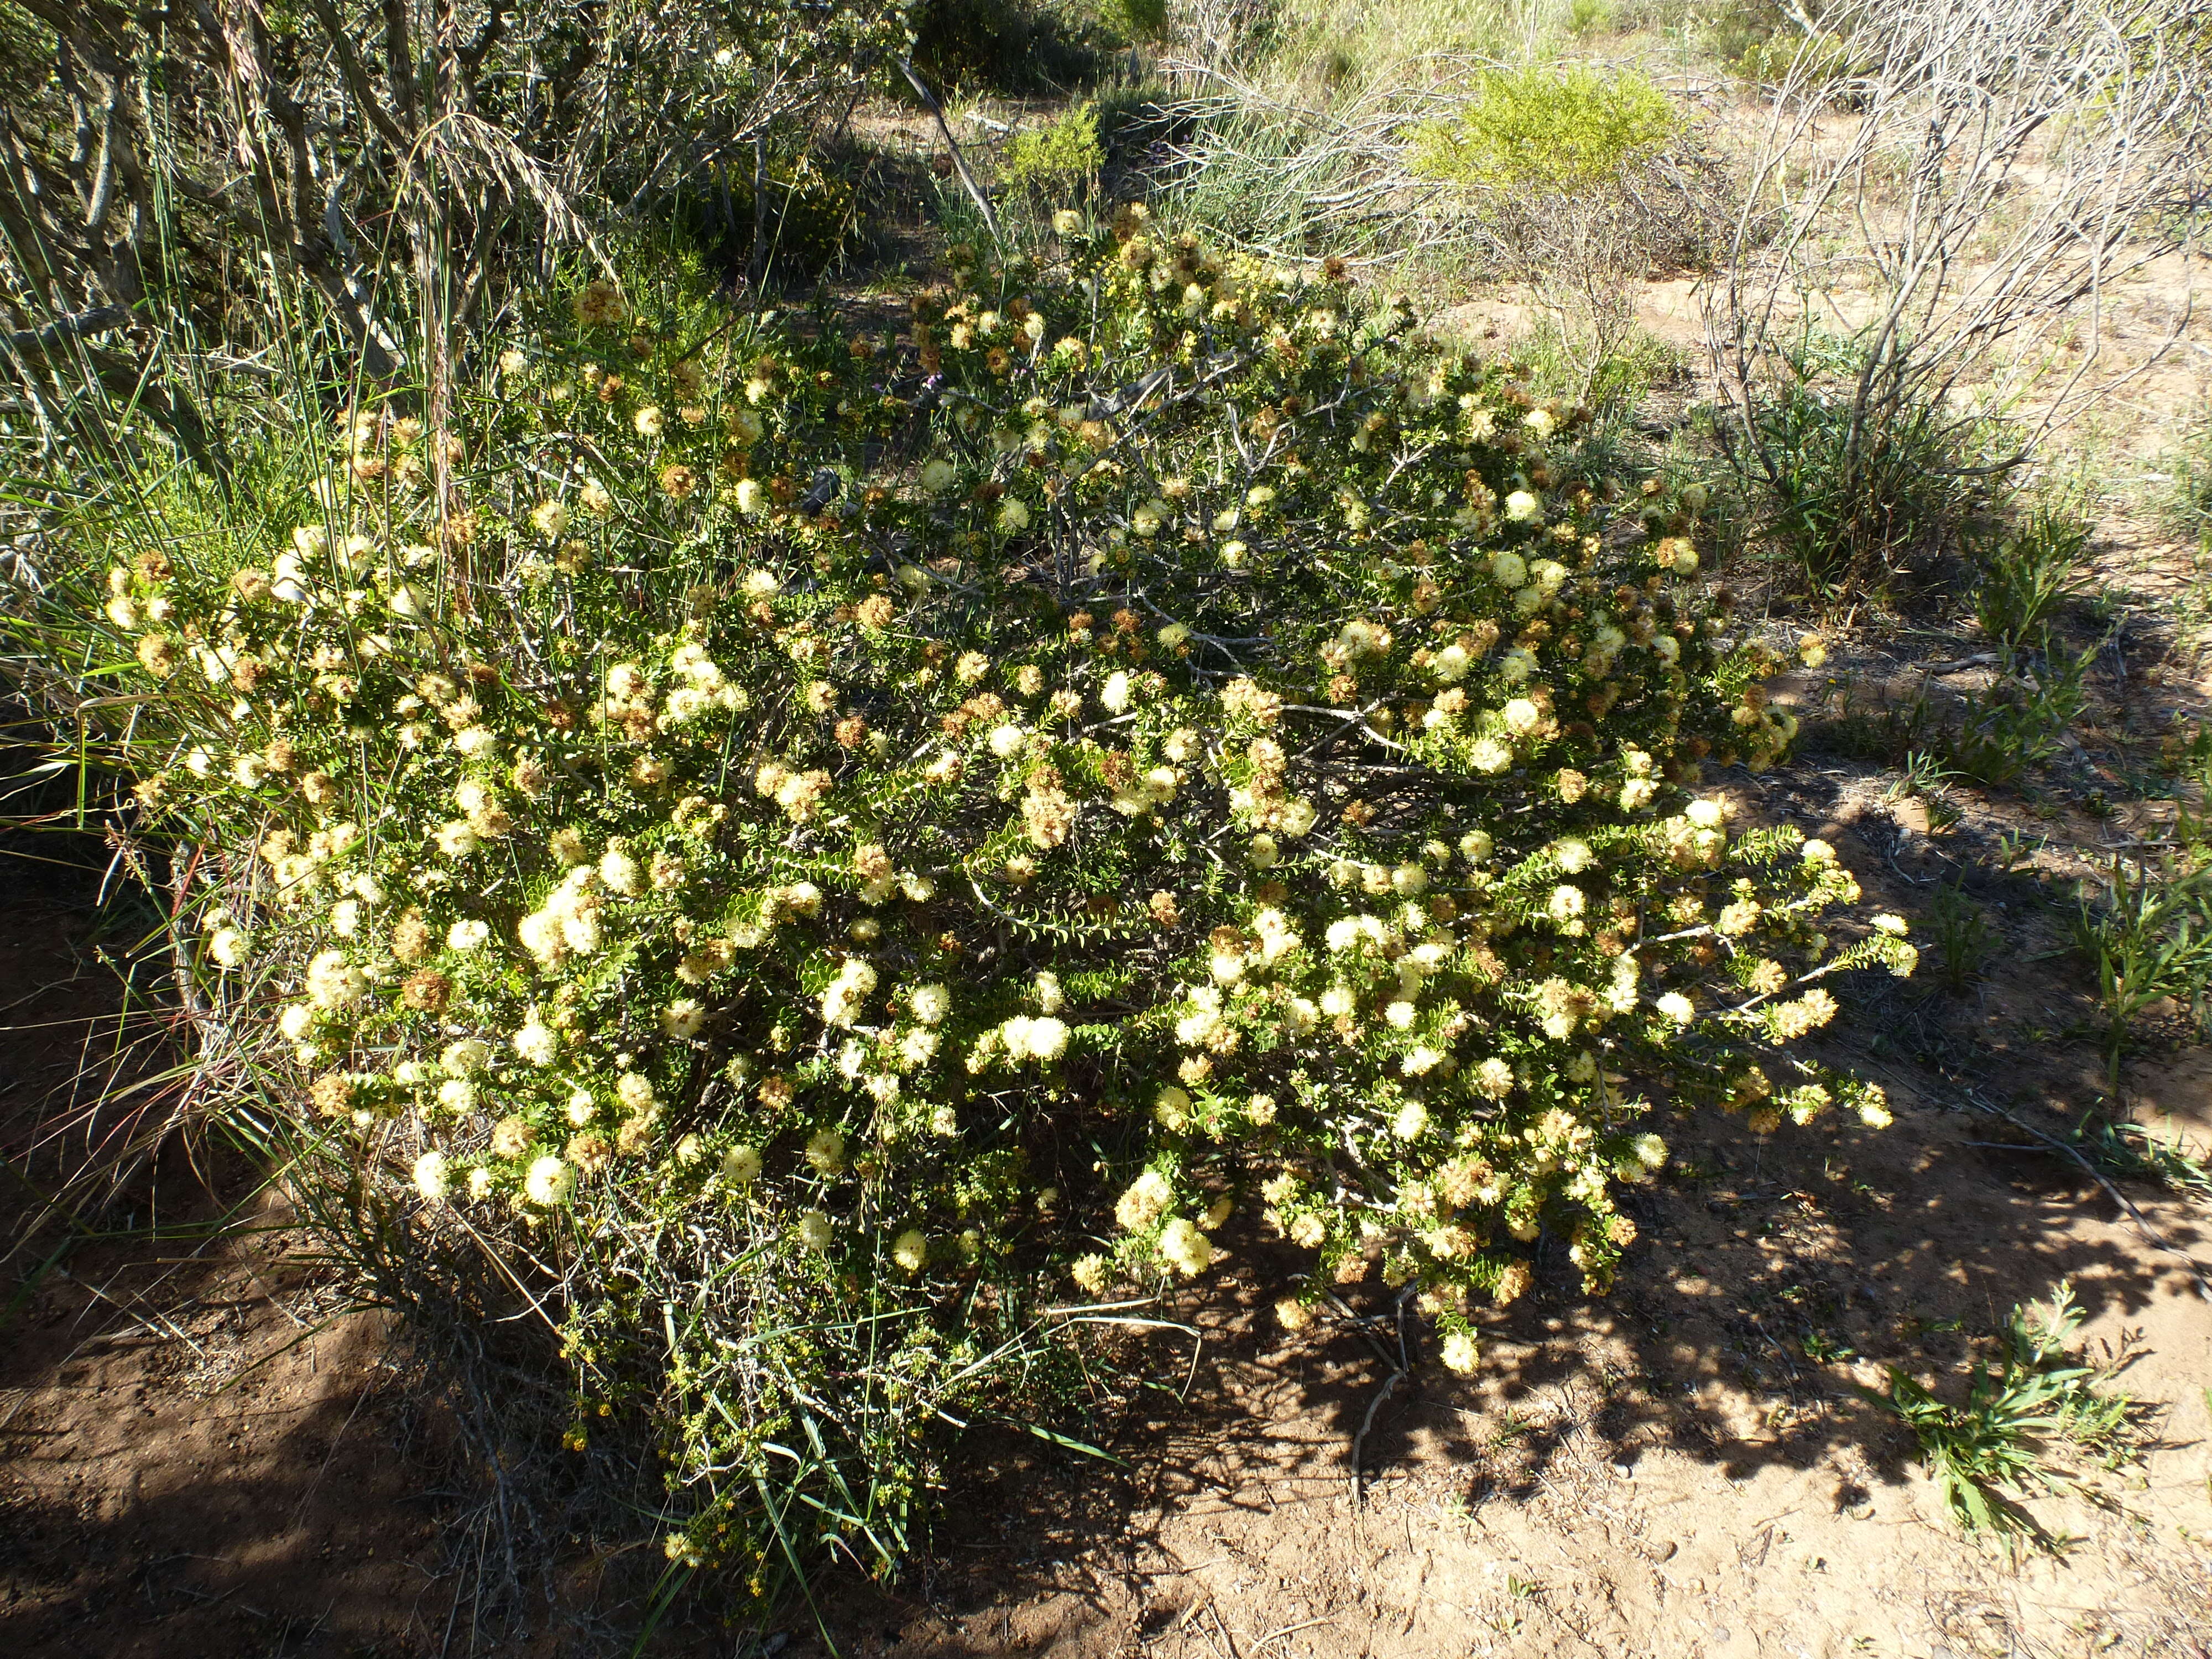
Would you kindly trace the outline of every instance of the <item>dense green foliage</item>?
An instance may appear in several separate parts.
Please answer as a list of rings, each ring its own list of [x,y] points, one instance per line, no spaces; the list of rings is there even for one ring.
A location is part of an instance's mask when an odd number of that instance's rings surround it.
[[[1487,71],[1454,122],[1430,124],[1415,134],[1414,160],[1417,169],[1431,176],[1500,189],[1571,190],[1603,184],[1664,146],[1680,129],[1680,116],[1667,96],[1646,77],[1632,72],[1607,73],[1585,66],[1531,64],[1517,70]]]

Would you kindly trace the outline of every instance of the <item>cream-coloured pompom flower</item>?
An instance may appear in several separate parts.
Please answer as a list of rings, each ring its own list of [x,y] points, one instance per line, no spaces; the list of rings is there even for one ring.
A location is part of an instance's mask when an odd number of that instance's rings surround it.
[[[1455,1330],[1447,1334],[1440,1346],[1438,1356],[1448,1369],[1460,1375],[1472,1374],[1479,1366],[1479,1346],[1476,1339],[1470,1332]]]
[[[450,1167],[446,1153],[433,1149],[423,1153],[415,1160],[412,1169],[412,1181],[418,1194],[427,1203],[441,1203],[447,1198],[451,1191]]]
[[[824,1024],[845,1030],[858,1024],[879,980],[875,968],[861,957],[847,957],[837,976],[822,991],[819,1006]]]
[[[834,1232],[831,1222],[826,1212],[819,1209],[811,1209],[801,1214],[795,1229],[796,1238],[804,1249],[817,1254],[826,1254],[833,1242]]]
[[[1800,849],[1801,857],[1806,864],[1816,866],[1833,866],[1837,861],[1837,854],[1833,847],[1827,842],[1816,838],[1811,838],[1803,842]]]
[[[1013,534],[1027,530],[1030,523],[1030,513],[1027,506],[1018,497],[1007,496],[1000,502],[996,517],[997,526],[1004,533]]]
[[[342,1010],[357,1007],[368,991],[368,979],[363,970],[349,963],[341,952],[331,951],[319,953],[309,962],[305,976],[305,993],[309,1002],[318,1009]]]
[[[462,953],[471,952],[483,947],[490,939],[490,927],[485,921],[474,919],[462,919],[453,923],[447,931],[447,942],[449,948]]]
[[[1074,236],[1081,231],[1083,224],[1082,215],[1075,210],[1064,208],[1054,212],[1052,222],[1055,234],[1064,238]]]
[[[894,1262],[908,1273],[918,1273],[927,1266],[929,1255],[929,1244],[927,1236],[918,1229],[910,1228],[900,1233],[893,1243],[891,1253]]]
[[[748,1144],[730,1146],[723,1152],[720,1162],[720,1173],[724,1180],[734,1186],[748,1185],[760,1176],[763,1167],[762,1156],[757,1147]]]
[[[574,1168],[558,1156],[546,1155],[535,1159],[530,1165],[524,1183],[524,1194],[532,1204],[549,1209],[566,1202],[574,1193],[576,1177]]]
[[[911,993],[908,1000],[913,1016],[925,1026],[936,1026],[950,1014],[952,1000],[949,988],[942,983],[928,983],[917,988]]]
[[[557,1033],[542,1023],[533,1019],[518,1030],[512,1039],[512,1045],[516,1054],[531,1066],[541,1067],[550,1064],[559,1053],[559,1038]]]
[[[1116,670],[1109,675],[1102,686],[1099,695],[1100,702],[1109,714],[1120,714],[1129,708],[1133,696],[1133,688],[1130,678],[1125,672]]]
[[[1678,992],[1669,992],[1659,997],[1655,1006],[1659,1013],[1680,1026],[1687,1026],[1695,1018],[1695,1008],[1689,998]]]
[[[1881,913],[1872,918],[1872,927],[1878,932],[1895,937],[1904,938],[1909,932],[1909,925],[1905,918],[1893,913]]]
[[[234,970],[242,966],[246,959],[247,945],[245,935],[237,928],[226,927],[216,930],[209,939],[208,955],[218,968],[224,970]]]
[[[1410,1101],[1401,1107],[1393,1120],[1392,1131],[1397,1139],[1409,1143],[1419,1139],[1426,1133],[1431,1121],[1425,1105],[1418,1101]]]
[[[732,492],[732,499],[739,512],[748,516],[757,516],[765,512],[769,503],[769,498],[765,489],[757,479],[748,477],[738,482]]]
[[[532,508],[530,516],[532,524],[540,535],[549,539],[558,538],[566,532],[569,520],[569,511],[564,503],[554,500],[548,500],[540,502]]]
[[[951,460],[940,456],[929,458],[920,469],[919,480],[923,489],[933,495],[941,495],[952,488],[957,481],[958,469]]]
[[[638,410],[633,418],[633,426],[638,434],[649,440],[658,439],[663,434],[665,424],[665,415],[658,405],[647,405]]]
[[[624,848],[611,847],[602,855],[598,866],[599,879],[610,892],[624,896],[634,896],[641,891],[644,879],[642,871],[634,857]]]
[[[805,1144],[804,1156],[810,1165],[821,1176],[834,1175],[843,1168],[846,1152],[846,1138],[842,1131],[834,1127],[826,1127],[817,1131]]]
[[[1542,512],[1542,501],[1534,493],[1524,489],[1510,492],[1505,499],[1504,507],[1507,520],[1516,522],[1528,522],[1539,518]]]
[[[1048,1065],[1064,1056],[1070,1036],[1069,1027],[1059,1018],[1048,1016],[1030,1018],[1018,1016],[1006,1022],[1000,1030],[1009,1056],[1017,1060],[1031,1060]]]
[[[678,1040],[689,1040],[696,1036],[704,1024],[705,1010],[696,1000],[686,998],[672,1002],[661,1011],[659,1023],[663,1034]]]
[[[1506,744],[1494,738],[1485,738],[1477,741],[1469,751],[1469,762],[1478,772],[1492,775],[1504,772],[1513,765],[1515,757],[1512,750]]]
[[[1137,1231],[1153,1224],[1165,1212],[1173,1197],[1173,1189],[1164,1176],[1156,1170],[1146,1170],[1116,1201],[1115,1220],[1127,1231]]]
[[[1172,1084],[1162,1087],[1155,1097],[1154,1116],[1160,1126],[1171,1133],[1179,1133],[1189,1126],[1192,1103],[1189,1095],[1182,1089]]]
[[[447,1072],[459,1075],[465,1075],[481,1070],[490,1062],[491,1052],[489,1045],[480,1039],[465,1038],[448,1044],[440,1055],[440,1066]]]
[[[1827,659],[1828,651],[1827,644],[1822,635],[1817,633],[1808,633],[1802,637],[1798,643],[1798,653],[1801,662],[1808,669],[1820,668]]]
[[[1163,1259],[1182,1277],[1195,1277],[1212,1265],[1216,1253],[1212,1241],[1187,1217],[1171,1218],[1162,1229],[1158,1249]]]

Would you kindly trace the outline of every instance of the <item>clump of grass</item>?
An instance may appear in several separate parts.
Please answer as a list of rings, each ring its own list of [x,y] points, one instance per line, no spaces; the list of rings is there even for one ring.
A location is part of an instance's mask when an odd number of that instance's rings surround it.
[[[2087,1454],[2109,1463],[2124,1456],[2133,1440],[2134,1403],[2124,1395],[2102,1391],[2110,1373],[2074,1361],[2069,1346],[2084,1318],[2068,1282],[2061,1280],[2047,1304],[2015,1305],[2003,1334],[2003,1350],[1997,1363],[1974,1366],[1963,1404],[1951,1405],[1896,1366],[1887,1367],[1887,1387],[1880,1391],[1854,1386],[1853,1392],[1901,1418],[1917,1437],[1921,1457],[1953,1519],[1968,1534],[1991,1534],[2010,1544],[2028,1537],[2048,1546],[2050,1536],[2010,1494],[2063,1495],[2082,1490],[2081,1480],[2059,1465],[2069,1454]]]
[[[2212,544],[2212,411],[2203,414],[2185,434],[2166,461],[2166,488],[2160,514],[2171,530]]]
[[[2212,1200],[2212,1166],[2194,1155],[2179,1136],[2162,1138],[2140,1124],[2100,1118],[2078,1127],[2072,1139],[2089,1161],[2107,1176],[2146,1181],[2173,1191]]]
[[[2089,541],[2090,527],[2076,516],[2048,504],[2036,507],[2021,525],[1979,552],[1979,573],[1972,593],[1973,611],[1984,637],[1998,649],[2006,663],[2045,635],[2058,608],[2081,591],[2080,564]]]
[[[1878,385],[1866,359],[1870,348],[1854,340],[1810,333],[1779,356],[1780,376],[1770,391],[1751,400],[1741,434],[1723,430],[1747,481],[1765,501],[1765,534],[1817,595],[1833,598],[1850,587],[1882,587],[1923,574],[1941,554],[1969,537],[1990,520],[2006,465],[1986,457],[1978,424],[1936,404]]]
[[[1929,909],[1930,931],[1937,946],[1943,984],[1954,994],[1960,994],[1981,976],[1996,944],[1996,937],[1982,910],[1964,895],[1962,884],[1956,880],[1938,889]]]
[[[2051,757],[2087,703],[2086,677],[2094,650],[2069,654],[2047,639],[2043,652],[2024,660],[2020,672],[2000,674],[1990,685],[1970,696],[1959,724],[1944,738],[1947,752],[1958,774],[1984,785],[2014,786]]]

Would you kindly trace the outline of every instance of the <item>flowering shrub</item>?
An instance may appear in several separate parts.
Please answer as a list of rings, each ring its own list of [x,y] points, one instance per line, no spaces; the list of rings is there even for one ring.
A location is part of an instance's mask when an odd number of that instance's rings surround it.
[[[1868,963],[1910,971],[1901,924],[1836,922],[1858,890],[1830,848],[1689,791],[1701,759],[1768,764],[1793,729],[1760,690],[1776,660],[1729,640],[1723,596],[1700,592],[1690,520],[1584,469],[1574,412],[1535,404],[1499,370],[1425,343],[1402,303],[1363,313],[1332,271],[1308,281],[1158,235],[1129,210],[1109,228],[1061,215],[1065,269],[993,268],[965,255],[898,331],[640,309],[605,283],[580,291],[574,322],[510,344],[443,431],[392,408],[352,410],[314,467],[282,475],[260,517],[170,485],[99,600],[125,659],[142,821],[202,854],[198,970],[210,997],[282,1037],[303,1104],[377,1180],[412,1183],[410,1224],[511,1236],[521,1273],[558,1284],[580,1417],[637,1406],[667,1424],[680,1559],[763,1548],[801,1527],[896,1540],[933,1416],[1009,1409],[1038,1328],[1213,1267],[1239,1210],[1310,1252],[1278,1313],[1296,1328],[1331,1284],[1415,1285],[1455,1369],[1476,1363],[1473,1308],[1528,1285],[1528,1244],[1550,1228],[1597,1287],[1634,1234],[1613,1194],[1664,1163],[1660,1111],[1714,1103],[1763,1133],[1842,1103],[1883,1121],[1878,1091],[1826,1072],[1799,1049],[1837,1012],[1820,977]]]

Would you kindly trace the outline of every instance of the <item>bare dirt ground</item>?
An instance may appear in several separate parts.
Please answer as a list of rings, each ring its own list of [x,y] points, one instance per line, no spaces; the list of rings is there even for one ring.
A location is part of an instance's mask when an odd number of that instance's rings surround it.
[[[422,1414],[394,1384],[384,1326],[374,1314],[349,1313],[302,1261],[282,1207],[262,1202],[235,1159],[204,1155],[197,1168],[180,1146],[68,1224],[38,1222],[42,1199],[84,1155],[84,1136],[57,1133],[112,1078],[124,1091],[161,1062],[107,1064],[145,1024],[124,1012],[121,985],[100,951],[89,890],[16,869],[0,902],[0,1127],[9,1187],[0,1200],[0,1640],[24,1656],[434,1653],[453,1607],[433,1571],[437,1496],[409,1448],[425,1431]],[[96,1136],[158,1085],[90,1120]]]

